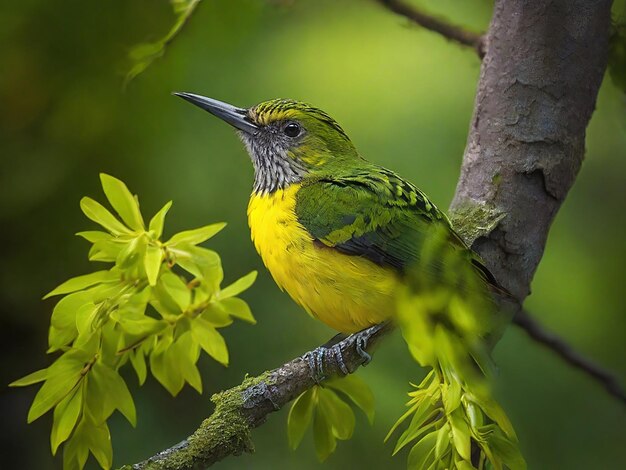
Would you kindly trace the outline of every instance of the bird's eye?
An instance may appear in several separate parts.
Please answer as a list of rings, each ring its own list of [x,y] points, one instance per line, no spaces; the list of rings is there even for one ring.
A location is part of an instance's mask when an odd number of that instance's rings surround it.
[[[301,128],[297,123],[291,122],[286,125],[283,129],[284,134],[290,138],[294,138],[298,136],[301,132]]]

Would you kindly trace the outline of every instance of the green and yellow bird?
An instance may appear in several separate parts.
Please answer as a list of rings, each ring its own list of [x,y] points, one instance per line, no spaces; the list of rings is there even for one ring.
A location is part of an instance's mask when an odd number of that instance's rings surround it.
[[[506,315],[500,315],[492,294],[496,292],[511,297],[496,281],[477,255],[469,249],[453,229],[448,219],[419,189],[391,171],[364,160],[341,127],[327,113],[302,102],[280,99],[265,101],[247,110],[191,93],[175,94],[235,126],[252,160],[256,174],[247,213],[253,242],[277,284],[311,315],[343,334],[355,334],[355,348],[367,364],[370,358],[364,348],[370,331],[358,332],[391,319],[399,326],[412,355],[422,365],[434,368],[410,395],[409,410],[400,418],[389,434],[406,420],[411,423],[398,442],[396,450],[422,435],[413,448],[432,461],[439,452],[446,456],[446,468],[483,468],[488,459],[495,468],[526,469],[514,431],[503,411],[491,397],[486,377],[491,368],[489,349],[507,322]],[[341,349],[331,342],[306,355],[315,381],[325,378],[324,357],[334,356],[342,373],[350,373],[343,360]],[[435,468],[416,464],[415,468]]]
[[[452,228],[448,219],[419,189],[393,172],[364,159],[340,126],[326,112],[301,102],[284,99],[266,101],[248,109],[240,108],[209,98],[189,93],[174,93],[235,127],[251,158],[255,172],[253,189],[248,208],[248,216],[253,242],[277,284],[311,315],[339,332],[354,333],[392,318],[396,304],[395,295],[405,281],[407,270],[420,261],[426,241],[434,234],[444,231],[447,247],[465,259],[477,275],[493,286],[498,285],[476,254],[469,250]],[[429,269],[438,270],[438,262],[430,262]]]

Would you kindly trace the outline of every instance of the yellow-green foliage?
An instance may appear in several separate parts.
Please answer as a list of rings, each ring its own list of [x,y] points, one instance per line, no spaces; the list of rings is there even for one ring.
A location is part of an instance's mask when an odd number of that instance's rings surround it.
[[[228,365],[228,349],[218,329],[230,325],[234,318],[255,323],[248,305],[237,296],[255,281],[256,272],[252,272],[225,288],[221,288],[223,273],[218,254],[199,245],[219,232],[226,224],[220,223],[178,233],[166,241],[161,241],[165,216],[171,205],[170,201],[145,225],[137,199],[120,180],[102,173],[101,180],[105,195],[118,217],[94,200],[86,197],[81,200],[81,208],[86,216],[107,230],[82,232],[77,234],[92,243],[89,260],[114,264],[110,268],[70,279],[45,296],[64,295],[53,310],[49,335],[49,353],[61,353],[51,366],[13,382],[11,386],[23,386],[43,382],[29,411],[28,423],[53,410],[51,445],[53,455],[64,442],[63,460],[65,469],[83,468],[90,452],[105,470],[112,465],[112,451],[107,419],[117,409],[135,426],[136,414],[133,398],[118,370],[128,362],[133,367],[141,385],[145,381],[149,362],[150,372],[172,395],[176,395],[187,382],[201,394],[202,382],[196,365],[201,349],[223,365]]]
[[[447,244],[447,234],[433,235],[425,244],[419,263],[409,276],[409,282],[398,298],[397,320],[414,359],[421,365],[434,368],[423,381],[410,393],[409,410],[396,422],[386,439],[402,424],[410,418],[409,424],[398,439],[394,453],[412,443],[408,458],[408,469],[482,470],[486,468],[520,470],[527,468],[520,453],[515,432],[504,412],[491,396],[487,377],[492,367],[489,355],[489,337],[502,328],[501,315],[490,297],[485,283],[467,260],[466,253]],[[481,452],[473,456],[472,446]]]
[[[290,447],[295,450],[299,445],[308,427],[313,423],[313,436],[317,456],[320,461],[324,461],[336,448],[336,440],[346,440],[351,438],[355,427],[355,417],[351,407],[344,398],[349,399],[365,413],[371,424],[374,418],[374,398],[372,392],[365,382],[355,375],[349,375],[344,377],[331,379],[304,392],[293,402],[288,417],[288,437]]]

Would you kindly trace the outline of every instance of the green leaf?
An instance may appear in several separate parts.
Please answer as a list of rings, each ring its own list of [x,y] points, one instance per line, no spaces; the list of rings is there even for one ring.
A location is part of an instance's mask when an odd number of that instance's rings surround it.
[[[428,397],[425,396],[420,402],[418,406],[412,409],[413,417],[408,427],[399,438],[393,452],[393,456],[406,445],[421,436],[428,428],[423,426],[436,411],[436,408]]]
[[[202,382],[196,363],[199,357],[199,347],[197,342],[193,338],[191,332],[187,331],[180,336],[171,348],[170,354],[174,354],[176,357],[175,361],[179,368],[183,377],[198,393],[202,394]]]
[[[448,450],[450,441],[450,429],[449,425],[445,424],[437,432],[437,439],[435,447],[435,455],[436,459],[439,459],[445,455]]]
[[[95,424],[100,424],[106,421],[116,408],[119,410],[134,427],[136,424],[136,411],[134,402],[125,382],[118,372],[99,361],[96,361],[89,372],[88,379],[87,408],[86,412]]]
[[[168,201],[152,218],[149,223],[149,231],[154,233],[154,238],[159,240],[162,235],[164,224],[165,217],[172,205],[172,201]]]
[[[317,406],[315,412],[313,423],[313,427],[314,441],[317,458],[321,462],[325,461],[331,453],[333,453],[336,447],[336,439],[332,431],[332,427],[327,416],[321,407]]]
[[[201,0],[176,0],[172,2],[176,16],[176,20],[173,26],[164,37],[153,43],[145,43],[134,47],[129,54],[133,64],[126,76],[125,81],[126,85],[133,79],[147,69],[155,60],[164,55],[166,46],[178,35],[199,4]]]
[[[61,401],[76,385],[82,377],[81,374],[84,364],[71,353],[66,353],[58,359],[48,368],[48,372],[46,380],[36,395],[28,414],[27,421],[29,424],[44,414]]]
[[[234,282],[230,285],[220,291],[219,296],[220,299],[225,299],[236,296],[250,287],[254,282],[257,276],[257,271],[251,271],[251,272]]]
[[[373,393],[367,384],[358,376],[354,374],[351,374],[344,377],[336,377],[325,382],[325,385],[341,392],[350,398],[366,415],[371,425],[373,423],[375,412],[375,401]]]
[[[218,291],[223,278],[223,272],[219,255],[215,252],[208,249],[187,244],[181,244],[174,248],[168,249],[175,257],[176,264],[180,265],[184,269],[202,281],[202,288],[207,291],[210,295]]]
[[[115,260],[117,267],[127,272],[128,273],[141,258],[145,252],[147,241],[144,236],[139,236],[131,238],[127,243],[125,243],[119,251]]]
[[[109,429],[106,423],[103,423],[99,425],[94,425],[84,428],[85,439],[90,450],[102,468],[108,470],[112,464],[112,449]]]
[[[147,371],[145,357],[142,350],[138,348],[138,349],[129,353],[130,360],[133,367],[138,377],[139,385],[143,385],[146,379]]]
[[[98,310],[98,306],[91,302],[89,302],[82,305],[78,310],[75,315],[76,326],[79,336],[92,331],[92,326],[97,314]]]
[[[52,326],[49,329],[48,339],[49,347],[46,353],[51,353],[56,351],[62,348],[67,345],[75,338],[77,333],[75,329],[70,330],[68,329],[58,329]]]
[[[227,326],[233,323],[232,318],[219,301],[215,302],[211,302],[207,307],[201,314],[202,318],[208,321],[213,327],[219,328]]]
[[[348,404],[339,398],[334,391],[323,388],[319,390],[319,402],[318,407],[322,408],[332,428],[333,433],[335,437],[341,440],[346,440],[351,438],[355,427],[355,418],[354,413]]]
[[[226,223],[216,223],[210,225],[204,226],[196,229],[184,231],[174,235],[164,244],[169,247],[173,247],[182,244],[197,245],[211,238],[225,227]]]
[[[410,451],[408,458],[407,468],[414,469],[426,469],[434,457],[435,448],[438,435],[437,431],[433,431],[422,438]]]
[[[144,231],[144,223],[139,209],[139,205],[136,199],[128,189],[126,185],[120,180],[104,173],[100,173],[100,177],[102,186],[105,194],[111,205],[129,227],[137,231]]]
[[[69,437],[77,422],[81,411],[83,399],[83,387],[79,386],[72,392],[65,397],[56,407],[54,411],[53,424],[51,434],[51,446],[52,454],[55,455],[59,445]]]
[[[106,208],[96,201],[88,197],[83,197],[80,202],[80,206],[84,214],[91,220],[97,223],[115,235],[130,234],[130,230],[115,218]]]
[[[159,272],[163,259],[163,250],[159,246],[148,244],[146,248],[144,259],[144,266],[148,280],[150,286],[155,286],[157,282]]]
[[[144,314],[128,315],[121,314],[121,316],[115,315],[111,315],[118,320],[122,329],[130,335],[137,337],[146,337],[158,333],[167,327],[168,323],[162,320],[158,320]]]
[[[514,442],[507,438],[499,432],[496,431],[491,434],[489,438],[489,445],[496,456],[501,459],[504,464],[511,470],[526,470],[526,463],[521,453],[517,442]]]
[[[25,386],[41,382],[45,380],[47,376],[47,367],[46,369],[42,369],[34,372],[14,381],[9,384],[10,387],[18,387]]]
[[[470,439],[471,435],[469,426],[465,420],[461,409],[457,409],[456,411],[448,415],[448,422],[450,423],[452,440],[455,448],[458,453],[464,460],[471,461],[471,441]]]
[[[313,389],[309,389],[298,396],[291,406],[288,416],[287,422],[288,430],[287,428],[289,445],[292,450],[295,450],[299,445],[312,419],[314,407],[313,396],[314,394]]]
[[[457,409],[460,405],[461,401],[461,384],[457,380],[453,380],[442,390],[442,399],[445,409],[447,413],[451,413]]]
[[[117,280],[118,276],[114,273],[108,270],[103,270],[75,277],[74,277],[66,281],[44,296],[43,300],[56,295],[66,294],[77,291],[80,291],[99,283]]]
[[[456,470],[476,470],[474,466],[470,463],[466,461],[462,460],[459,460],[455,461]],[[484,467],[487,468],[489,467]]]
[[[84,231],[74,234],[81,237],[92,243],[103,241],[108,241],[113,238],[111,234],[107,232],[101,231]]]
[[[80,291],[63,297],[55,306],[51,318],[51,326],[61,330],[66,329],[75,329],[76,315],[77,311],[84,305],[91,302],[92,296],[89,292]]]
[[[180,310],[181,312],[186,310],[189,306],[191,301],[191,291],[180,277],[170,271],[166,271],[159,277],[158,288],[164,290],[169,297],[173,300]]]
[[[256,321],[252,314],[251,310],[247,303],[241,299],[233,297],[222,300],[218,302],[223,310],[233,317],[237,318],[252,324],[256,324]]]
[[[90,261],[113,262],[117,259],[121,252],[129,243],[116,238],[112,238],[109,240],[99,240],[95,242],[89,251],[88,258]]]
[[[513,427],[504,410],[491,398],[484,398],[472,397],[472,402],[476,403],[485,413],[490,418],[495,421],[505,434],[509,437],[516,440],[516,435]]]
[[[89,448],[86,439],[88,430],[85,429],[85,419],[82,419],[79,423],[76,429],[64,447],[63,454],[63,470],[80,470],[85,466],[89,453]]]
[[[173,342],[171,333],[160,338],[153,352],[150,356],[150,366],[152,373],[157,380],[174,396],[178,394],[184,385],[185,380],[176,361],[177,357],[177,353],[171,354],[170,349]]]
[[[415,413],[430,388],[434,386],[438,389],[439,387],[438,383],[434,383],[435,371],[431,370],[422,381],[419,386],[412,385],[419,389],[415,392],[409,392],[409,396],[415,396],[416,392],[420,394],[420,398],[414,398],[406,405],[411,407],[396,421],[388,433],[383,442],[387,442],[391,436],[400,425],[410,416]]]
[[[193,339],[212,357],[223,365],[227,366],[229,358],[228,354],[228,350],[224,339],[218,331],[206,320],[200,316],[191,321],[191,331]]]

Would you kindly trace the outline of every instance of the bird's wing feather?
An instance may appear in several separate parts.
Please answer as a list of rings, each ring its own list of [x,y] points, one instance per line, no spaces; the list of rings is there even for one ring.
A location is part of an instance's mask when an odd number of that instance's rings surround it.
[[[297,194],[296,213],[298,220],[316,240],[345,254],[363,256],[380,265],[386,265],[402,271],[409,264],[418,260],[424,238],[434,225],[449,224],[444,215],[416,188],[391,172],[381,169],[374,171],[369,170],[349,176],[324,178],[303,186]]]
[[[304,185],[297,194],[296,213],[299,222],[313,237],[317,242],[345,254],[364,257],[379,265],[392,268],[402,273],[409,267],[421,261],[426,241],[438,234],[444,233],[445,249],[465,257],[488,283],[497,285],[496,281],[477,255],[468,249],[452,228],[447,218],[421,191],[392,172],[377,167],[375,172],[371,168],[346,176],[337,176],[321,178]],[[441,275],[445,257],[440,254],[427,263],[427,269]]]

